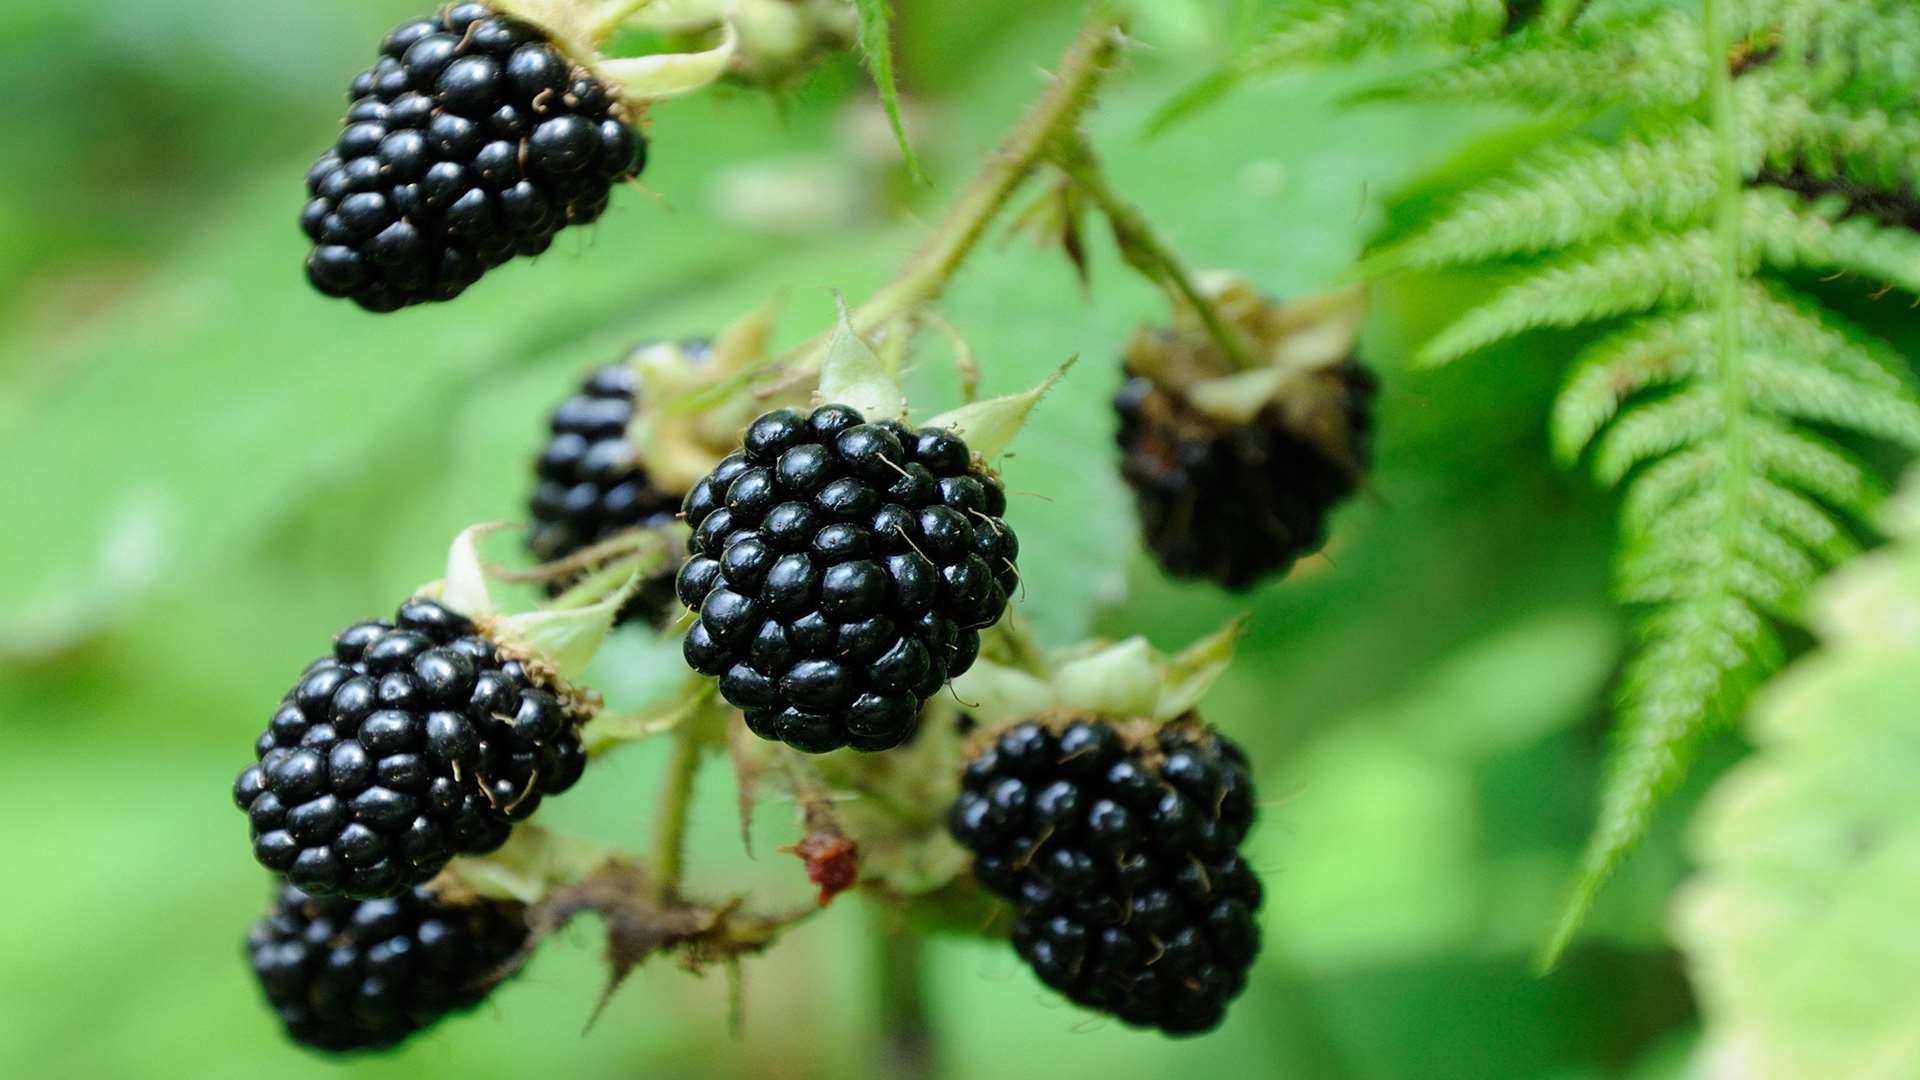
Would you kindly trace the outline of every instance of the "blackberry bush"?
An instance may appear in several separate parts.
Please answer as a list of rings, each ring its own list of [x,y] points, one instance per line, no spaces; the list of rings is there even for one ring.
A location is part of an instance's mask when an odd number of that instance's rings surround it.
[[[1238,851],[1255,817],[1253,786],[1245,757],[1233,742],[1187,717],[1162,727],[1143,721],[1119,725],[1077,717],[1022,721],[990,737],[966,764],[949,825],[955,838],[974,855],[974,875],[982,886],[1016,904],[1012,943],[1042,980],[1078,1004],[1110,1013],[1126,1023],[1184,1036],[1217,1027],[1229,1002],[1241,992],[1260,945],[1255,913],[1262,899],[1259,882]]]
[[[853,407],[829,403],[804,416],[790,409],[766,413],[749,426],[742,445],[688,493],[683,510],[694,534],[676,585],[682,604],[699,614],[683,642],[686,661],[700,674],[716,676],[724,699],[742,710],[753,733],[813,753],[848,746],[871,752],[898,746],[915,733],[920,706],[950,678],[970,668],[979,651],[979,631],[998,621],[1017,582],[1018,539],[1004,521],[1005,495],[998,480],[976,465],[965,441],[945,428],[910,429],[895,420],[870,423]]]
[[[314,245],[306,260],[307,277],[318,291],[377,312],[456,297],[485,273],[517,256],[542,254],[566,226],[591,224],[605,212],[613,183],[636,176],[645,164],[645,144],[618,92],[572,59],[541,28],[480,3],[460,3],[395,28],[383,42],[379,61],[352,81],[342,135],[308,172],[308,199],[300,223]]]
[[[550,436],[535,462],[536,483],[528,505],[533,524],[526,536],[527,550],[540,562],[558,561],[627,530],[663,525],[677,518],[685,492],[664,490],[650,477],[628,436],[639,389],[634,368],[623,362],[600,367],[586,378],[578,393],[562,402],[549,417]],[[644,583],[619,616],[663,623],[674,599],[671,574]],[[695,358],[705,352],[705,343],[688,342],[681,349]],[[557,595],[569,582],[553,582],[549,595]]]
[[[361,901],[338,897],[316,897],[288,884],[280,887],[272,910],[249,930],[246,945],[251,966],[270,1005],[293,1040],[314,1049],[335,1053],[386,1048],[433,1024],[447,1014],[472,1007],[485,998],[529,939],[522,905],[500,901],[444,902],[422,887],[391,898]]]
[[[241,773],[232,789],[236,803],[249,819],[255,859],[310,894],[373,898],[397,895],[434,877],[454,855],[488,853],[505,842],[514,823],[531,815],[545,796],[563,791],[579,780],[586,758],[576,728],[587,716],[571,689],[556,683],[538,663],[518,658],[481,632],[472,621],[431,599],[414,598],[401,605],[394,620],[356,623],[336,636],[332,652],[308,665],[255,743],[257,762]]]
[[[1209,579],[1234,590],[1248,589],[1266,575],[1283,572],[1302,556],[1318,550],[1325,543],[1327,515],[1333,506],[1354,492],[1360,478],[1354,454],[1331,449],[1316,430],[1303,430],[1283,407],[1267,408],[1244,424],[1224,423],[1197,409],[1178,386],[1162,382],[1129,366],[1125,383],[1115,398],[1123,476],[1133,492],[1146,544],[1162,567],[1176,576]],[[1340,404],[1334,429],[1358,452],[1365,441],[1375,384],[1364,368],[1350,360],[1329,371],[1328,386]]]

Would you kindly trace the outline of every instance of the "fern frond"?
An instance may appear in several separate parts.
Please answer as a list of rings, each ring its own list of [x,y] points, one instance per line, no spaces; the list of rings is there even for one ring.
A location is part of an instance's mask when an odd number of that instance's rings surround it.
[[[1618,727],[1595,831],[1589,842],[1574,891],[1542,954],[1549,958],[1559,955],[1584,920],[1602,887],[1647,831],[1654,809],[1678,784],[1704,736],[1736,714],[1754,688],[1785,661],[1779,639],[1763,617],[1719,583],[1684,603],[1666,606],[1644,622],[1640,631],[1642,646],[1624,672],[1617,711]]]
[[[1920,122],[1911,109],[1920,74],[1920,5],[1904,0],[1707,0],[1704,19],[1680,6],[1635,0],[1597,0],[1571,20],[1530,19],[1523,29],[1375,92],[1517,103],[1591,118],[1585,126],[1462,193],[1356,267],[1356,277],[1477,266],[1503,283],[1417,349],[1418,363],[1440,364],[1528,332],[1603,326],[1575,357],[1550,418],[1553,453],[1568,464],[1586,455],[1599,482],[1621,487],[1620,599],[1640,609],[1638,651],[1622,679],[1617,743],[1607,768],[1598,819],[1568,905],[1545,951],[1549,963],[1576,930],[1601,887],[1645,832],[1655,805],[1679,780],[1700,741],[1742,705],[1753,686],[1783,662],[1779,625],[1798,622],[1808,592],[1827,570],[1858,553],[1858,530],[1885,496],[1877,475],[1832,437],[1842,433],[1920,453],[1920,395],[1907,357],[1776,277],[1811,272],[1920,297]]]
[[[1552,146],[1524,162],[1511,174],[1474,187],[1414,236],[1363,258],[1356,272],[1368,276],[1411,270],[1421,270],[1561,249],[1607,236],[1627,224],[1677,226],[1696,222],[1715,192],[1712,130],[1696,121],[1684,120],[1655,139],[1629,138],[1613,144],[1590,139],[1569,147]],[[1662,177],[1662,183],[1646,183],[1648,177]]]
[[[1885,496],[1885,487],[1861,461],[1830,443],[1780,424],[1758,423],[1750,433],[1750,450],[1756,467],[1768,478],[1800,489],[1834,507],[1861,519],[1870,519]],[[1851,553],[1849,548],[1830,537],[1808,546],[1833,552],[1836,561]],[[1642,480],[1634,494],[1649,481]]]
[[[1829,562],[1836,562],[1857,552],[1857,545],[1826,509],[1802,495],[1778,483],[1763,478],[1753,480],[1748,494],[1755,517],[1794,539],[1808,549],[1829,556]]]
[[[1875,283],[1894,286],[1910,294],[1920,294],[1920,235],[1858,216],[1845,216],[1845,201],[1833,197],[1810,201],[1789,192],[1763,188],[1747,192],[1745,229],[1748,242],[1765,262],[1780,269],[1805,268],[1859,276]]]
[[[1292,69],[1417,48],[1467,46],[1497,37],[1507,25],[1507,8],[1503,0],[1297,0],[1287,4],[1269,20],[1254,44],[1217,69],[1179,91],[1148,118],[1147,132],[1156,135],[1215,103],[1243,81]]]
[[[1598,432],[1613,419],[1627,399],[1656,386],[1674,383],[1698,374],[1696,359],[1709,349],[1714,328],[1708,312],[1690,311],[1652,316],[1591,345],[1575,360],[1571,373],[1555,401],[1550,421],[1551,440],[1556,457],[1567,465],[1576,461]]]
[[[1638,107],[1683,105],[1696,99],[1702,91],[1702,46],[1697,25],[1681,13],[1657,12],[1650,17],[1602,25],[1583,24],[1574,34],[1529,28],[1433,70],[1378,82],[1357,95],[1355,99],[1444,100],[1498,101],[1535,109],[1590,110],[1618,103]]]
[[[1920,165],[1920,120],[1904,113],[1896,115],[1874,105],[1865,107],[1811,101],[1798,97],[1775,97],[1775,115],[1791,116],[1797,137],[1774,151],[1771,160],[1782,169],[1798,168],[1817,181],[1843,177],[1852,182],[1885,190],[1907,190],[1920,178],[1915,169]]]
[[[1756,335],[1781,352],[1799,355],[1855,379],[1892,392],[1911,394],[1915,384],[1914,376],[1903,356],[1883,342],[1820,304],[1776,282],[1759,282],[1750,288],[1744,312]]]
[[[1595,476],[1608,486],[1619,482],[1636,466],[1700,442],[1719,433],[1725,419],[1717,388],[1705,384],[1693,386],[1651,403],[1628,410],[1612,424],[1598,442],[1594,465]]]
[[[1712,230],[1702,227],[1684,233],[1647,235],[1633,241],[1592,246],[1547,260],[1435,335],[1416,354],[1417,363],[1439,365],[1523,332],[1548,327],[1572,327],[1623,314],[1646,310],[1662,303],[1680,305],[1697,296],[1710,284],[1716,267]]]
[[[1444,363],[1526,331],[1548,327],[1570,327],[1663,305],[1683,305],[1696,299],[1711,282],[1718,267],[1711,228],[1699,227],[1684,232],[1643,234],[1636,240],[1595,243],[1549,259],[1435,335],[1416,356],[1421,364]],[[1809,201],[1790,192],[1763,188],[1747,191],[1742,200],[1741,274],[1750,274],[1759,261],[1780,269],[1811,269],[1859,277],[1920,296],[1920,235],[1858,217],[1842,217],[1844,207],[1832,199]]]
[[[1766,353],[1752,353],[1745,364],[1749,394],[1754,404],[1785,418],[1846,428],[1915,450],[1920,450],[1920,402],[1863,384],[1845,376],[1805,362],[1804,358]]]

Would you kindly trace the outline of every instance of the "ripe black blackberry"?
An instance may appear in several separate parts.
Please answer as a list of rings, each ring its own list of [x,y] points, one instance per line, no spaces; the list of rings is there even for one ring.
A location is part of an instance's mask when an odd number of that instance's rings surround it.
[[[273,910],[252,926],[246,939],[250,963],[268,1001],[293,1040],[314,1049],[338,1053],[392,1046],[448,1014],[477,1005],[506,973],[503,968],[523,949],[529,934],[521,904],[482,900],[459,904],[443,903],[425,889],[414,889],[390,899],[356,901],[340,897],[314,897],[290,885],[281,886]]]
[[[913,429],[894,421],[868,422],[852,407],[828,403],[804,417],[790,409],[766,413],[748,427],[743,444],[688,493],[684,513],[694,532],[677,583],[681,603],[700,614],[684,641],[684,656],[696,672],[719,677],[719,689],[756,734],[816,753],[846,745],[871,752],[898,746],[914,735],[921,705],[947,681],[970,668],[979,650],[978,631],[998,621],[1017,582],[1017,539],[1002,519],[1006,498],[998,480],[975,465],[967,443],[948,429]]]
[[[343,133],[308,173],[302,227],[315,245],[305,260],[309,281],[327,296],[350,298],[367,310],[383,313],[416,303],[453,299],[490,269],[518,256],[544,253],[560,228],[594,222],[605,211],[613,182],[638,175],[645,163],[645,143],[616,92],[566,55],[542,29],[480,3],[458,3],[433,16],[406,22],[386,36],[378,63],[352,80]]]
[[[432,600],[417,597],[400,606],[395,621],[353,624],[336,636],[333,651],[309,664],[255,744],[257,763],[241,772],[233,788],[236,804],[248,815],[256,859],[310,894],[371,898],[394,896],[431,878],[456,854],[483,854],[504,844],[513,823],[532,814],[544,796],[564,791],[578,780],[586,762],[577,727],[587,716],[575,696],[532,664],[503,652],[467,619]]]
[[[1236,744],[1188,718],[1160,728],[1145,722],[1116,725],[1096,719],[1053,719],[1016,723],[985,744],[966,766],[949,824],[956,839],[974,854],[977,881],[1017,905],[1012,937],[1016,949],[1044,982],[1077,1003],[1109,1013],[1128,1023],[1184,1036],[1212,1029],[1241,990],[1259,949],[1260,884],[1238,851],[1255,816],[1253,788],[1246,760]]]
[[[627,530],[668,524],[677,516],[685,493],[660,489],[648,475],[626,433],[637,402],[636,372],[625,362],[598,368],[587,377],[579,392],[556,407],[549,420],[551,435],[535,463],[537,479],[529,504],[533,525],[525,537],[528,551],[542,563],[562,559]],[[671,573],[646,581],[619,614],[619,620],[637,619],[658,624],[665,622],[675,598]],[[695,357],[706,352],[705,342],[687,342],[682,350]],[[551,582],[548,593],[555,596],[572,581]]]

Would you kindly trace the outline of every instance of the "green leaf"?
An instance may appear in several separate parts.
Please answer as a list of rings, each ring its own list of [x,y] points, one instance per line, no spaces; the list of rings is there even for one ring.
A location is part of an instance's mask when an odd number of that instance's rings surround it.
[[[916,181],[926,183],[926,176],[908,138],[899,106],[893,64],[891,33],[892,0],[856,0],[859,16],[859,43],[870,73],[907,168]]]
[[[966,404],[928,419],[924,426],[951,429],[965,441],[970,450],[981,459],[989,461],[1001,455],[1024,427],[1034,408],[1076,362],[1077,356],[1069,359],[1035,386],[1026,391]]]
[[[1920,789],[1910,781],[1920,755],[1920,547],[1909,538],[1893,549],[1862,560],[1834,577],[1816,598],[1822,644],[1762,693],[1747,725],[1758,750],[1717,784],[1691,830],[1691,846],[1702,870],[1681,892],[1672,927],[1699,987],[1705,1019],[1704,1070],[1767,1077],[1904,1076],[1920,1071],[1920,1046],[1911,1019],[1920,1002],[1920,952],[1911,947],[1911,916],[1920,903]]]

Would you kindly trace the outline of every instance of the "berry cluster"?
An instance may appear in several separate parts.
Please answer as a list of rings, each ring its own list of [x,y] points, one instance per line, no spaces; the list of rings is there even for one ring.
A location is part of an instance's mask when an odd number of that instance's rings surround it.
[[[1219,1024],[1228,1003],[1242,990],[1260,944],[1254,913],[1261,902],[1260,883],[1237,851],[1254,818],[1253,790],[1246,760],[1235,743],[1186,720],[1133,738],[1102,720],[1026,721],[1008,728],[968,763],[950,821],[952,834],[975,855],[975,877],[984,887],[1017,903],[1013,945],[1042,980],[1077,1003],[1113,1014],[1130,1025],[1157,1027],[1171,1034],[1201,1033]]]
[[[526,537],[527,550],[542,563],[561,559],[626,530],[667,524],[677,516],[684,493],[660,490],[640,464],[626,433],[636,405],[636,375],[628,364],[617,363],[594,370],[584,382],[579,393],[562,402],[549,417],[551,436],[536,461],[537,481],[529,503],[533,525]],[[649,582],[620,613],[620,618],[662,622],[673,601],[671,579]],[[704,343],[687,343],[686,350],[696,356],[705,351]],[[549,593],[563,589],[566,582],[556,582]]]
[[[253,971],[291,1038],[304,1045],[333,1053],[389,1047],[451,1012],[471,1007],[486,996],[527,941],[528,931],[520,905],[485,901],[456,905],[444,904],[423,888],[393,898],[365,901],[313,896],[283,884],[272,911],[249,930],[247,947]]]
[[[249,817],[256,859],[311,895],[341,894],[362,899],[394,896],[433,877],[453,855],[488,853],[506,841],[513,823],[532,814],[545,794],[560,793],[578,781],[586,761],[576,727],[585,718],[569,694],[502,652],[466,618],[431,600],[417,597],[400,606],[394,624],[373,620],[350,626],[336,637],[332,654],[310,663],[256,742],[257,763],[242,772],[233,787],[235,801]]]
[[[1245,426],[1228,426],[1197,411],[1176,388],[1133,372],[1116,397],[1123,476],[1134,492],[1146,542],[1163,567],[1172,574],[1213,580],[1232,589],[1247,589],[1265,574],[1281,571],[1325,542],[1327,511],[1356,488],[1363,465],[1375,384],[1365,369],[1350,360],[1335,368],[1343,409],[1337,439],[1351,454],[1334,453],[1326,441],[1302,431],[1277,407],[1270,407]]]
[[[950,678],[969,669],[979,652],[979,630],[998,621],[1017,582],[1015,536],[1003,521],[1005,495],[997,479],[977,468],[963,439],[945,429],[911,430],[894,420],[870,423],[848,405],[827,404],[804,417],[789,409],[764,414],[748,427],[743,445],[688,493],[684,513],[694,532],[677,584],[680,601],[699,615],[684,641],[684,657],[697,672],[719,677],[719,689],[756,734],[812,753],[846,746],[877,752],[905,743],[917,729],[920,706]]]
[[[378,63],[354,79],[343,133],[310,170],[302,226],[315,245],[306,260],[307,277],[318,290],[377,312],[454,298],[495,265],[545,251],[560,228],[596,221],[607,206],[612,182],[637,175],[644,164],[644,142],[628,121],[625,108],[605,84],[566,58],[542,30],[478,3],[458,3],[436,16],[407,22],[388,34]]]

